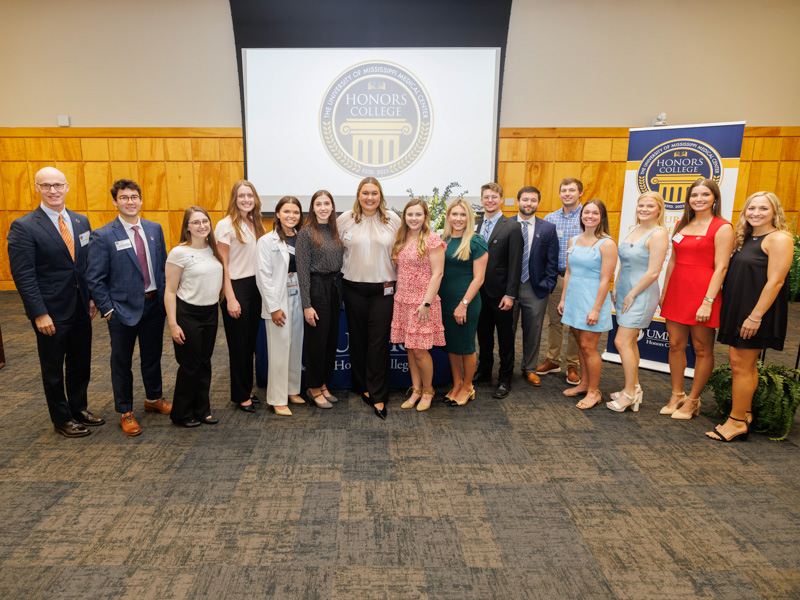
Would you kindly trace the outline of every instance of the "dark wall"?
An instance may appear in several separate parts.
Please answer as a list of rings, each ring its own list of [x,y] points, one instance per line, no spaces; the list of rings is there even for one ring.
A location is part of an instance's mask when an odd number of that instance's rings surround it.
[[[237,56],[242,107],[242,122],[245,123],[242,60],[241,48],[443,47],[501,47],[500,84],[501,91],[506,45],[512,0],[295,0],[230,0]]]

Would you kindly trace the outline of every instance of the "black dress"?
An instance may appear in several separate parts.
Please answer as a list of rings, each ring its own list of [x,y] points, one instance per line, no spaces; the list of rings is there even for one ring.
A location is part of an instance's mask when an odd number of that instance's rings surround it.
[[[764,349],[768,348],[782,351],[786,334],[788,314],[789,284],[788,275],[774,302],[763,316],[759,329],[752,338],[745,340],[740,337],[741,326],[756,305],[763,289],[767,282],[768,257],[761,248],[762,241],[768,234],[746,239],[740,249],[732,255],[722,290],[722,303],[718,341],[742,349]]]

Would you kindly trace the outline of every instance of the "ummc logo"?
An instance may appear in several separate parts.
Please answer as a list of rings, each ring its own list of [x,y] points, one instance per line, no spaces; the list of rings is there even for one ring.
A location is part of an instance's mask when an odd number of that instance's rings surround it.
[[[683,211],[684,193],[690,185],[700,177],[712,180],[719,184],[723,175],[723,170],[721,158],[714,148],[701,141],[687,138],[671,140],[654,148],[645,155],[638,170],[637,177],[637,186],[640,194],[650,191],[660,192],[665,201],[666,211]]]
[[[426,90],[413,74],[399,65],[387,62],[368,62],[352,66],[337,77],[326,91],[320,110],[320,132],[323,143],[329,155],[340,167],[357,176],[392,177],[410,168],[420,158],[427,146],[432,133],[432,110]]]

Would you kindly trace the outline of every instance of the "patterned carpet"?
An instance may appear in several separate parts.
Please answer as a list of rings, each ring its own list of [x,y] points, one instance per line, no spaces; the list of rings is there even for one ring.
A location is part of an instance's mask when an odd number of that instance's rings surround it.
[[[85,439],[69,440],[53,432],[43,398],[34,337],[16,292],[0,292],[0,317],[8,364],[0,373],[0,598],[127,598],[136,599],[231,598],[588,599],[800,598],[800,426],[782,444],[757,434],[747,443],[724,445],[703,438],[716,421],[703,417],[679,423],[657,414],[670,389],[667,375],[643,371],[644,402],[639,413],[616,414],[601,407],[581,412],[562,396],[563,377],[550,374],[536,390],[517,377],[508,400],[492,400],[490,385],[480,385],[477,400],[458,410],[436,402],[429,412],[401,411],[397,392],[384,422],[375,417],[362,402],[344,392],[332,411],[296,406],[292,418],[280,418],[263,409],[253,415],[232,409],[227,397],[227,354],[221,326],[214,361],[212,406],[221,423],[192,430],[174,428],[165,416],[143,413],[140,377],[134,370],[141,437],[124,437],[110,395],[107,325],[95,322],[90,408],[109,420]],[[793,366],[799,340],[800,306],[792,306],[792,338],[785,353],[770,352],[767,360]],[[621,367],[605,362],[601,388],[605,393],[622,387]],[[170,343],[164,356],[165,390],[172,393],[175,364]],[[717,361],[725,363],[727,347],[718,347]]]

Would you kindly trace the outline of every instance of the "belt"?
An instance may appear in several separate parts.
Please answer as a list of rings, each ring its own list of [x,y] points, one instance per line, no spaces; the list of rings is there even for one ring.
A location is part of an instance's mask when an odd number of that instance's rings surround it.
[[[145,295],[145,299],[150,299],[156,297],[158,292],[156,291],[158,290],[152,290],[154,291],[146,292]]]

